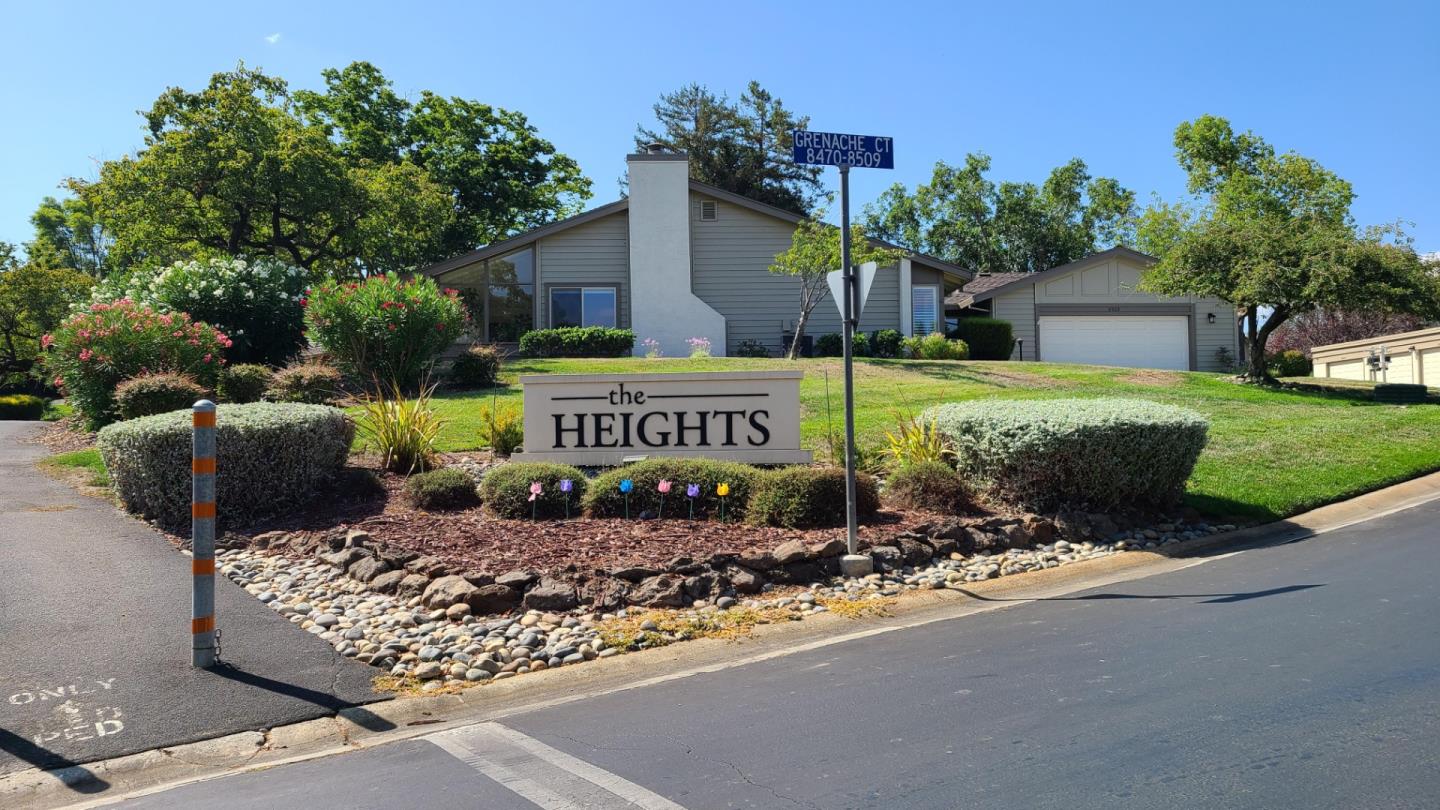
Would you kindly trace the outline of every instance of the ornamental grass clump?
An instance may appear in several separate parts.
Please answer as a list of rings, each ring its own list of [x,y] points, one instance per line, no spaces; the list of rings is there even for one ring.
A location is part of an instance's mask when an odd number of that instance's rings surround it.
[[[396,383],[389,390],[369,395],[362,405],[357,424],[365,445],[379,453],[386,469],[406,475],[425,471],[433,467],[438,453],[436,444],[444,422],[430,405],[434,386],[424,387],[415,397],[407,397]]]
[[[846,522],[846,477],[844,467],[793,466],[765,472],[755,483],[747,508],[747,522],[756,525],[766,525],[790,528],[817,528],[843,526]],[[873,517],[879,508],[878,489],[874,478],[864,473],[857,473],[856,480],[857,515],[862,519]]]
[[[115,387],[125,379],[147,373],[172,372],[188,374],[206,389],[214,387],[225,351],[233,344],[229,336],[182,313],[164,313],[125,298],[109,303],[97,302],[71,316],[41,341],[46,348],[45,365],[70,402],[80,414],[88,429],[97,429],[120,418],[115,401]]]
[[[376,380],[412,391],[419,386],[437,356],[460,336],[467,317],[457,290],[440,290],[431,279],[419,276],[403,280],[393,274],[372,276],[360,282],[325,281],[313,288],[303,302],[309,337],[335,358],[343,370],[359,380]]]
[[[760,475],[760,469],[744,464],[701,458],[653,458],[603,472],[592,481],[584,502],[585,512],[593,517],[625,517],[627,499],[631,517],[647,513],[658,516],[662,509],[662,499],[667,501],[663,507],[666,514],[674,519],[693,515],[695,519],[718,519],[722,504],[721,485],[727,485],[723,501],[726,520],[737,520],[743,517],[754,482]],[[666,497],[683,488],[688,502],[682,507]],[[620,490],[625,480],[632,482],[628,492]],[[672,487],[660,488],[661,481],[672,481]],[[691,486],[696,488],[691,496]]]
[[[923,417],[935,419],[939,431],[951,442],[959,473],[990,500],[1002,505],[1034,511],[1074,508],[1106,511],[1129,507],[1169,507],[1182,496],[1185,484],[1207,440],[1208,420],[1189,409],[1138,399],[1099,398],[1093,399],[1009,400],[988,399],[937,406],[926,411]]]
[[[558,519],[566,517],[573,504],[583,498],[587,489],[587,481],[582,471],[573,466],[543,462],[513,462],[490,468],[480,483],[480,496],[487,509],[497,517],[513,519]],[[539,483],[540,493],[533,492],[533,486]]]
[[[256,403],[218,406],[216,421],[217,470],[216,479],[218,516],[222,524],[245,521],[303,503],[343,469],[354,434],[354,424],[341,410],[324,406],[297,404]],[[188,526],[191,502],[192,414],[188,411],[178,411],[116,423],[99,431],[97,445],[116,492],[127,509],[170,527]]]

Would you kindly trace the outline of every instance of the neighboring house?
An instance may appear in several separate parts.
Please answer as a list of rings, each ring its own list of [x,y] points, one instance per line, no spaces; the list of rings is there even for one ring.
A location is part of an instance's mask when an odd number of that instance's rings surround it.
[[[1315,377],[1440,386],[1440,327],[1426,329],[1315,347],[1310,351]],[[1370,359],[1374,356],[1378,360],[1382,355],[1388,358],[1388,369],[1373,369]]]
[[[441,286],[460,289],[476,320],[474,334],[485,343],[512,344],[530,329],[564,326],[610,326],[634,329],[638,340],[655,339],[668,357],[689,355],[688,338],[708,337],[715,355],[732,354],[742,342],[760,343],[777,357],[783,351],[800,310],[800,280],[767,272],[776,255],[787,249],[800,216],[690,179],[684,154],[647,152],[628,156],[629,197],[425,268]],[[910,336],[944,328],[943,299],[971,278],[971,272],[928,256],[909,254],[894,266],[879,269],[859,325],[865,333],[892,328]],[[811,339],[841,329],[838,311],[828,294],[814,308],[805,333]]]
[[[990,316],[1010,322],[1017,342],[1011,359],[1184,370],[1229,371],[1240,352],[1236,315],[1232,305],[1214,298],[1165,298],[1138,290],[1139,279],[1155,258],[1118,246],[1059,267],[1036,273],[981,274],[947,299],[947,309],[954,317]]]

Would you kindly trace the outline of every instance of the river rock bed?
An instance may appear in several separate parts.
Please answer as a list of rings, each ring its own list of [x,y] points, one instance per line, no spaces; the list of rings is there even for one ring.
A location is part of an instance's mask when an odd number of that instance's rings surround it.
[[[633,607],[607,612],[516,610],[505,615],[477,616],[465,600],[444,606],[443,588],[406,596],[376,592],[338,567],[315,557],[236,547],[219,550],[217,557],[222,573],[293,623],[333,645],[339,654],[372,665],[396,677],[417,679],[430,688],[449,682],[484,682],[616,655],[624,651],[607,645],[601,634],[607,623],[634,614]],[[1233,529],[1232,525],[1199,524],[1169,524],[1125,533],[1103,542],[1059,540],[1030,548],[1002,548],[931,556],[932,546],[916,543],[871,547],[878,571],[866,577],[853,579],[822,575],[788,588],[768,581],[750,598],[740,597],[734,588],[719,590],[678,610],[684,616],[741,608],[782,608],[801,616],[827,612],[826,601],[881,599],[916,590],[963,588],[966,584],[1099,558],[1128,550],[1151,549]]]

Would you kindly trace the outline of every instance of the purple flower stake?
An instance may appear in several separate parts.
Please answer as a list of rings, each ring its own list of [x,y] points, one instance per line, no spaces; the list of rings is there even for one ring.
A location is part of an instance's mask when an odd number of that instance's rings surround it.
[[[573,481],[567,478],[560,481],[559,486],[560,490],[564,495],[564,501],[565,519],[569,520],[569,496],[573,489]]]
[[[619,491],[624,495],[625,513],[625,518],[629,520],[630,514],[630,494],[633,489],[633,481],[627,478],[622,480],[619,485]]]
[[[687,485],[686,496],[689,501],[689,508],[690,520],[694,522],[694,513],[695,499],[700,495],[700,485],[692,483]]]

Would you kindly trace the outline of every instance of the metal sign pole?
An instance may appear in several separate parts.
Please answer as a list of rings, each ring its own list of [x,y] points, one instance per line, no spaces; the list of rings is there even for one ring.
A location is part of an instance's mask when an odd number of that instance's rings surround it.
[[[854,413],[853,341],[857,324],[856,311],[858,304],[858,283],[851,260],[848,181],[849,165],[839,165],[841,201],[841,258],[845,292],[843,304],[843,349],[844,383],[847,550],[849,556],[856,556],[858,552],[858,527],[856,503],[856,459]]]

